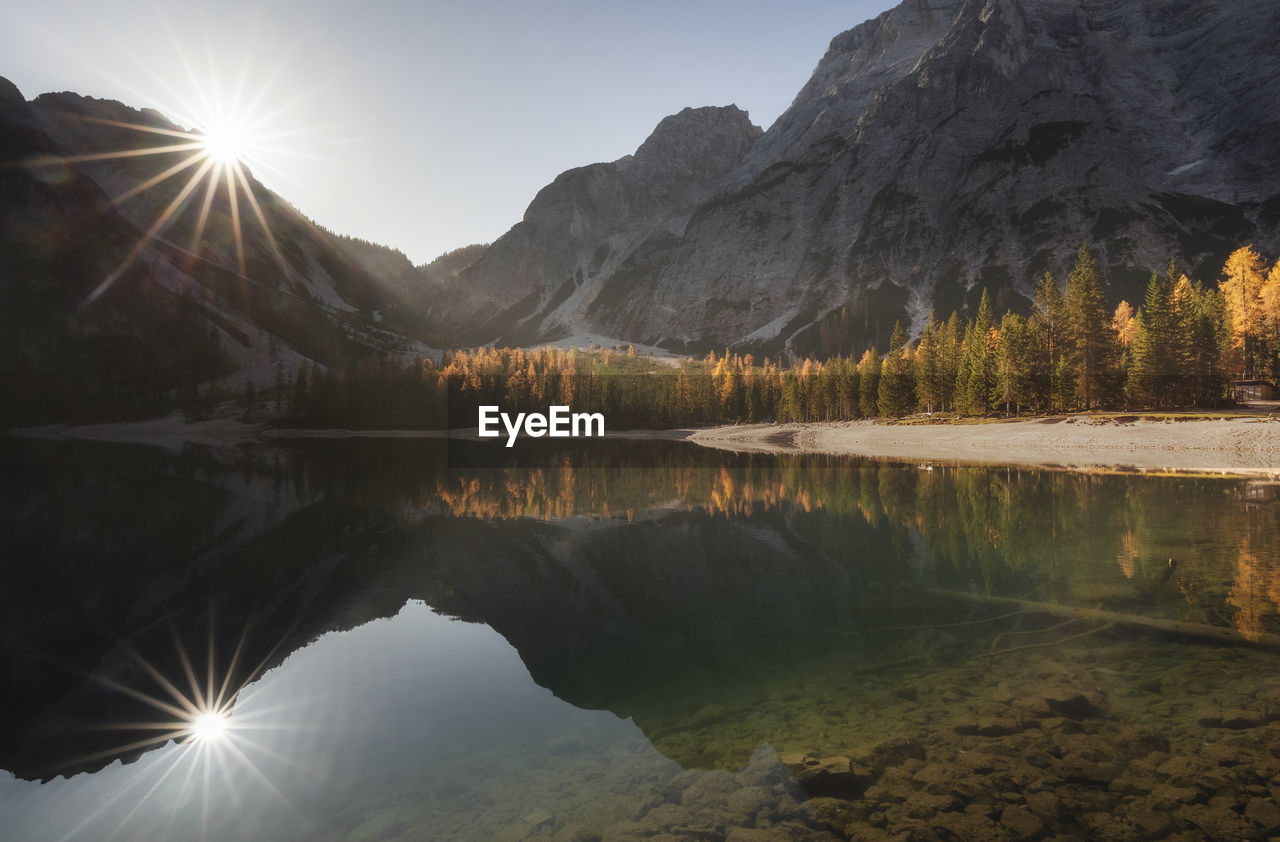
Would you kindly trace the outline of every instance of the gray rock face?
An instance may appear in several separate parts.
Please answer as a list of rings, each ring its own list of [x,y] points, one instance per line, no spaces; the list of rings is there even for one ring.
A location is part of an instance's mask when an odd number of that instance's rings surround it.
[[[633,156],[567,171],[538,193],[521,221],[460,274],[457,285],[439,298],[437,314],[479,342],[502,336],[509,342],[540,338],[578,328],[608,279],[631,272],[645,244],[677,239],[694,208],[707,199],[742,158],[761,132],[739,108],[688,108],[663,120]],[[482,314],[501,314],[484,322]]]
[[[897,318],[919,327],[931,306],[943,312],[973,305],[986,287],[999,308],[1021,306],[1045,270],[1062,277],[1082,239],[1096,245],[1114,299],[1137,299],[1150,272],[1176,254],[1202,279],[1213,281],[1230,249],[1251,242],[1273,254],[1280,246],[1280,115],[1280,8],[1268,0],[1242,0],[1228,4],[1103,0],[1066,4],[1047,0],[911,0],[837,37],[792,106],[758,140],[741,111],[705,109],[668,118],[633,158],[568,172],[538,195],[523,220],[464,275],[450,315],[459,322],[504,310],[477,331],[486,338],[543,339],[567,333],[592,333],[680,349],[731,345],[821,353],[850,352],[885,339]]]

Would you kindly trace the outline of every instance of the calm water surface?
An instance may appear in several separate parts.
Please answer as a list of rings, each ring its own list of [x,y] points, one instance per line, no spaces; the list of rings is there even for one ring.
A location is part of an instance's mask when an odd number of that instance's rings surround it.
[[[585,451],[542,449],[516,468],[449,468],[438,442],[349,440],[221,453],[13,440],[0,444],[0,554],[5,560],[0,816],[5,839],[544,839],[551,840],[940,838],[1253,838],[1280,831],[1280,616],[1280,506],[1275,485],[1235,479],[1111,476],[822,458],[734,456],[670,442],[605,442]],[[223,736],[192,737],[193,720],[219,696],[227,713]]]

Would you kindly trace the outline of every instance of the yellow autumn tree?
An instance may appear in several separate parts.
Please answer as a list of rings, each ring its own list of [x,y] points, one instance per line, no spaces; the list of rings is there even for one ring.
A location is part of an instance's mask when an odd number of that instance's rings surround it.
[[[1237,370],[1245,379],[1258,376],[1264,356],[1265,314],[1262,292],[1267,279],[1266,268],[1262,258],[1250,245],[1233,251],[1225,263],[1220,287],[1231,324],[1231,348]]]
[[[1126,301],[1122,300],[1115,310],[1112,320],[1112,327],[1116,334],[1120,346],[1124,349],[1128,349],[1132,345],[1137,329],[1137,323],[1132,306]]]
[[[1276,260],[1270,271],[1260,293],[1263,327],[1273,350],[1280,350],[1280,260]]]

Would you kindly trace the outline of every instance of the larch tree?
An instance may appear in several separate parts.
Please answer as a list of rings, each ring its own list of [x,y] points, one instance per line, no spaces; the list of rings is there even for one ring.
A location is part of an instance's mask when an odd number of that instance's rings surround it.
[[[1122,300],[1117,307],[1112,316],[1111,327],[1115,335],[1119,353],[1118,366],[1120,371],[1125,372],[1129,371],[1132,358],[1133,346],[1138,326],[1138,320],[1132,307],[1127,301]]]
[[[1128,351],[1131,347],[1136,334],[1137,325],[1133,306],[1123,299],[1117,307],[1112,316],[1111,325],[1119,345],[1124,351]]]
[[[1264,338],[1264,350],[1267,373],[1274,379],[1280,377],[1280,260],[1277,260],[1270,270],[1260,293]]]
[[[858,366],[859,382],[859,403],[861,412],[864,417],[875,417],[878,412],[879,384],[881,373],[881,359],[874,346],[863,354]]]
[[[1250,245],[1236,250],[1228,258],[1224,266],[1220,288],[1231,324],[1231,347],[1234,362],[1241,377],[1247,380],[1259,376],[1265,359],[1264,337],[1265,333],[1264,303],[1262,293],[1267,278],[1262,258]]]

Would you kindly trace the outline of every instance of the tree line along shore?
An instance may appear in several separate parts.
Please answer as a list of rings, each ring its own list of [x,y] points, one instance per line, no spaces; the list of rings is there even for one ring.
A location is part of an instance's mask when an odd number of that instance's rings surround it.
[[[246,413],[283,415],[305,425],[353,427],[474,427],[475,406],[489,404],[534,411],[556,403],[604,413],[612,429],[678,427],[766,421],[840,421],[930,413],[982,416],[1054,413],[1107,408],[1168,409],[1230,405],[1233,379],[1273,382],[1280,373],[1280,260],[1270,267],[1252,247],[1239,248],[1226,260],[1220,281],[1211,286],[1190,279],[1176,260],[1151,275],[1143,302],[1108,306],[1098,265],[1088,244],[1081,246],[1064,286],[1047,273],[1039,284],[1027,317],[1010,311],[997,318],[985,292],[973,319],[930,317],[921,335],[912,342],[899,324],[885,354],[871,347],[859,356],[783,361],[729,352],[693,359],[658,361],[629,350],[592,348],[588,350],[485,348],[449,353],[439,365],[426,361],[406,365],[387,359],[367,359],[347,369],[302,368],[297,377],[245,402]]]
[[[998,318],[985,291],[973,318],[931,316],[913,342],[899,324],[885,353],[871,346],[858,355],[782,360],[729,351],[700,358],[654,359],[629,348],[483,348],[446,352],[441,362],[383,354],[327,367],[305,362],[290,376],[278,365],[273,382],[228,389],[215,382],[174,391],[171,401],[190,422],[225,414],[230,400],[243,418],[286,426],[364,429],[434,429],[475,427],[479,405],[498,405],[509,411],[544,411],[553,404],[604,414],[610,429],[673,428],[749,422],[817,422],[900,417],[921,413],[971,417],[1060,413],[1080,410],[1220,408],[1233,402],[1233,380],[1273,384],[1280,375],[1280,260],[1270,265],[1249,245],[1234,251],[1225,262],[1220,279],[1209,285],[1190,279],[1176,259],[1152,273],[1143,301],[1109,306],[1098,265],[1088,244],[1082,245],[1064,285],[1047,273],[1037,287],[1029,314],[1006,312]],[[112,420],[90,411],[81,421]]]

